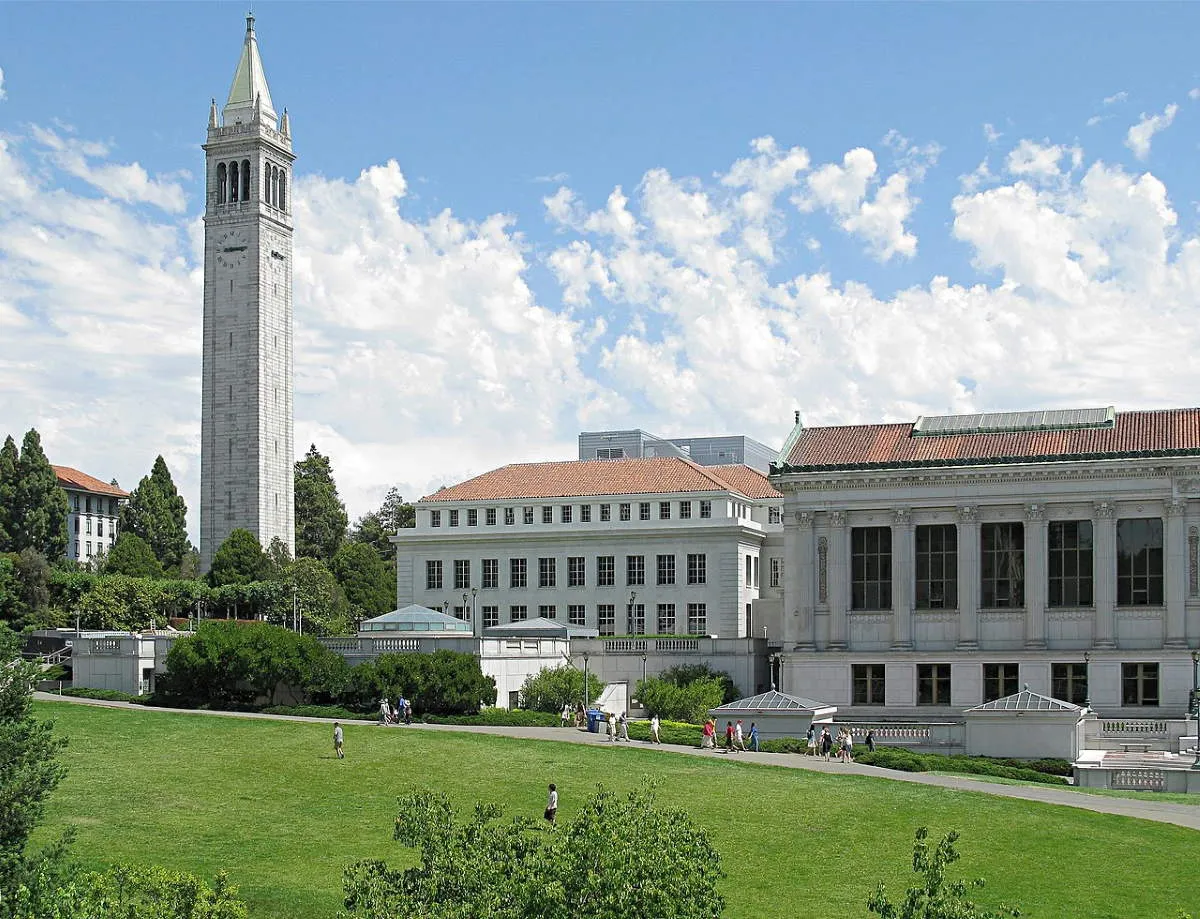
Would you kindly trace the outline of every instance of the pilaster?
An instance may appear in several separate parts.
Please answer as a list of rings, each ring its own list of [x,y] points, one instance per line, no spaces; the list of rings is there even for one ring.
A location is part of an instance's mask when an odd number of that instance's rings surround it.
[[[1048,524],[1045,504],[1031,503],[1025,506],[1024,542],[1025,570],[1025,647],[1031,649],[1044,649],[1046,645],[1046,610],[1048,587]]]
[[[1187,648],[1186,625],[1186,601],[1188,586],[1188,561],[1186,519],[1186,500],[1171,500],[1166,503],[1165,509],[1166,521],[1164,570],[1166,607],[1164,648]]]
[[[815,648],[815,614],[814,601],[817,593],[815,579],[815,561],[816,551],[814,525],[814,514],[810,511],[801,511],[793,514],[796,534],[796,554],[789,557],[785,571],[785,584],[789,575],[795,578],[795,593],[786,592],[788,608],[797,611],[796,647],[803,649]]]
[[[1094,552],[1095,557],[1094,570],[1095,625],[1093,646],[1098,649],[1115,649],[1116,549],[1116,509],[1112,501],[1100,501],[1093,504]]]
[[[893,558],[892,575],[893,624],[892,648],[896,650],[911,650],[913,645],[912,638],[912,624],[915,588],[915,555],[914,532],[911,509],[900,508],[893,511],[892,536]]]
[[[961,650],[972,650],[978,648],[978,606],[980,578],[980,526],[977,506],[960,506],[958,510],[957,535],[958,539],[959,581],[958,587],[959,607],[959,630],[957,647]]]
[[[845,650],[847,646],[847,619],[849,576],[848,567],[849,538],[846,514],[841,511],[833,511],[828,514],[828,588],[830,619],[829,650]]]

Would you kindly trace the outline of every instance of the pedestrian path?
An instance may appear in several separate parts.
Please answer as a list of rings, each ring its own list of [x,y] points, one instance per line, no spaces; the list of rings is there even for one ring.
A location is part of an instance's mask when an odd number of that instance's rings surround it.
[[[440,725],[415,723],[408,726],[383,728],[389,730],[443,731],[487,734],[525,739],[629,748],[782,767],[914,783],[1083,809],[1095,812],[1150,820],[1200,830],[1200,806],[1140,799],[1103,796],[1062,787],[1007,785],[962,777],[902,772],[854,763],[846,764],[801,755],[746,752],[731,754],[672,744],[651,745],[645,742],[611,743],[605,734],[593,734],[573,728]],[[298,716],[150,707],[127,703],[34,693],[37,701],[80,704],[119,709],[207,716],[276,720],[328,724],[332,719]],[[347,729],[381,729],[376,722],[343,722]]]

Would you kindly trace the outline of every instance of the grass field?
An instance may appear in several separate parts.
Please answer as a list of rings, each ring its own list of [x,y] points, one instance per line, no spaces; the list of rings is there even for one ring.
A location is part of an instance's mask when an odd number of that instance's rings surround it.
[[[71,770],[49,808],[49,826],[78,825],[77,853],[94,866],[120,860],[154,862],[208,876],[226,868],[258,917],[301,919],[332,917],[338,909],[342,866],[363,857],[403,858],[391,837],[395,795],[410,786],[434,786],[465,807],[477,799],[500,802],[511,812],[540,815],[547,781],[559,783],[562,821],[599,782],[624,790],[648,773],[661,781],[660,799],[687,808],[712,834],[729,876],[724,884],[729,918],[786,919],[803,916],[866,917],[865,898],[881,878],[894,893],[907,885],[913,831],[926,824],[936,836],[955,828],[962,834],[957,875],[987,878],[978,900],[988,905],[1011,902],[1036,919],[1176,919],[1178,909],[1200,905],[1200,877],[1191,869],[1200,841],[1196,832],[1175,826],[914,784],[673,755],[634,747],[586,746],[478,735],[346,726],[347,760],[334,760],[327,725],[102,709],[65,703],[38,703],[38,713],[53,718],[71,743],[65,756]]]

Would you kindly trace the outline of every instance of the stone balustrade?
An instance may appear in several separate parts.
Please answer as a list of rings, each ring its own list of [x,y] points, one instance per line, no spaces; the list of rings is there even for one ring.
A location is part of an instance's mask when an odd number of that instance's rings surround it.
[[[1166,787],[1166,778],[1164,770],[1143,768],[1124,768],[1112,770],[1109,787],[1113,789],[1151,791],[1164,791]]]
[[[1114,720],[1100,719],[1100,736],[1109,737],[1146,736],[1166,739],[1168,732],[1168,724],[1166,720],[1144,719],[1130,719]]]

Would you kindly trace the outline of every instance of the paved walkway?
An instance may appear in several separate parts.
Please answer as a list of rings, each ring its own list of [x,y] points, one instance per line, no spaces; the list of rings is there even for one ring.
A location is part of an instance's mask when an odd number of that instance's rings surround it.
[[[629,745],[669,753],[710,758],[730,756],[739,761],[829,773],[856,775],[928,785],[1077,808],[1097,812],[1162,822],[1200,830],[1200,806],[1140,799],[1105,796],[1054,786],[1008,785],[959,777],[902,772],[853,763],[826,762],[820,758],[789,754],[749,753],[727,754],[701,750],[695,747],[666,744],[652,746],[641,741]],[[487,734],[529,739],[594,745],[610,743],[606,735],[552,727],[508,727],[415,724],[394,730],[446,731]],[[109,708],[206,716],[275,720],[328,724],[332,719],[253,713],[164,708],[40,693],[33,694],[36,701],[82,704]],[[349,729],[379,729],[374,722],[342,722]]]

